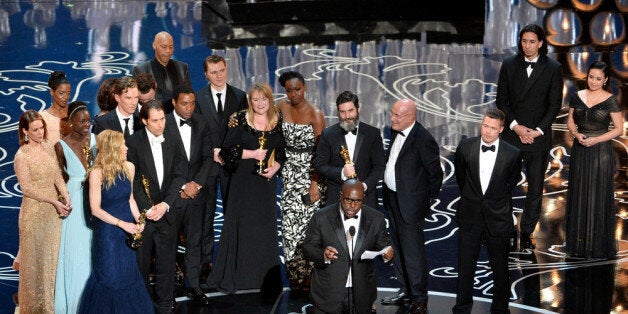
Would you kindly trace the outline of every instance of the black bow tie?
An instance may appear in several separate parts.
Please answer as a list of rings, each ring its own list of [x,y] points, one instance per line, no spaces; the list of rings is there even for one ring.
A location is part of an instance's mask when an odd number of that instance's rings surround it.
[[[180,121],[180,126],[184,126],[182,125],[187,124],[189,126],[193,125],[192,124],[192,123],[191,119],[186,119],[188,120],[182,119]]]
[[[357,128],[350,131],[343,130],[344,135],[348,135],[346,134],[351,133],[354,135],[357,135],[357,129]]]
[[[495,152],[495,145],[485,146],[487,145],[483,145],[481,146],[482,152],[485,152],[489,150]]]
[[[528,66],[532,68],[534,68],[534,67],[536,63],[537,62],[533,62],[525,61],[524,62],[526,69]]]
[[[353,217],[349,217],[345,214],[343,214],[344,218],[344,220],[352,219],[356,219],[357,221],[358,215],[354,215]]]

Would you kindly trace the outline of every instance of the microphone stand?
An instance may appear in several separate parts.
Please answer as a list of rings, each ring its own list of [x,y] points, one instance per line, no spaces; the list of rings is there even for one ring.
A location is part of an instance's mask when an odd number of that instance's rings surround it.
[[[351,293],[351,298],[348,298],[349,304],[349,313],[353,314],[353,313],[357,312],[355,311],[355,307],[354,282],[354,274],[352,264],[354,256],[354,238],[356,231],[355,227],[352,225],[349,229],[349,234],[351,238],[351,252],[349,260],[349,268],[351,276],[351,285],[350,289]]]

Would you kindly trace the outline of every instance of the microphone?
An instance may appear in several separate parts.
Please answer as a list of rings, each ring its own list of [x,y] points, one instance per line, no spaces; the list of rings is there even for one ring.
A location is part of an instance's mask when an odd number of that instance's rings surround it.
[[[353,237],[355,236],[356,230],[354,226],[350,226],[349,231],[350,236]]]
[[[351,285],[351,290],[353,293],[353,277],[354,277],[352,264],[354,256],[354,238],[356,231],[355,227],[354,226],[350,226],[349,230],[349,234],[351,238],[351,254],[349,260],[349,269],[350,271],[352,284]],[[353,313],[353,307],[355,307],[355,300],[351,300],[351,298],[349,298],[349,303],[350,313]],[[352,296],[355,297],[355,295]]]

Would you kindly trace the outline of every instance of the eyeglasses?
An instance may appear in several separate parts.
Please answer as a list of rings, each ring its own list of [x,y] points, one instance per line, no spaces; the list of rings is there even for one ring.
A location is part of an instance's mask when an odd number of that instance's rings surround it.
[[[362,199],[357,199],[347,198],[343,198],[342,200],[347,203],[350,204],[354,205],[357,204],[361,203],[364,200]]]

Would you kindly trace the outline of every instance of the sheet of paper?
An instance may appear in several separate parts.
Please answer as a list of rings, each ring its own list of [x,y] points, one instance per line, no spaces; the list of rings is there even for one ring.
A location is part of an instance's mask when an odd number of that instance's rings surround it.
[[[378,256],[384,254],[388,248],[388,247],[385,248],[379,251],[367,251],[369,250],[364,251],[361,257],[362,260],[369,259],[373,259]]]

